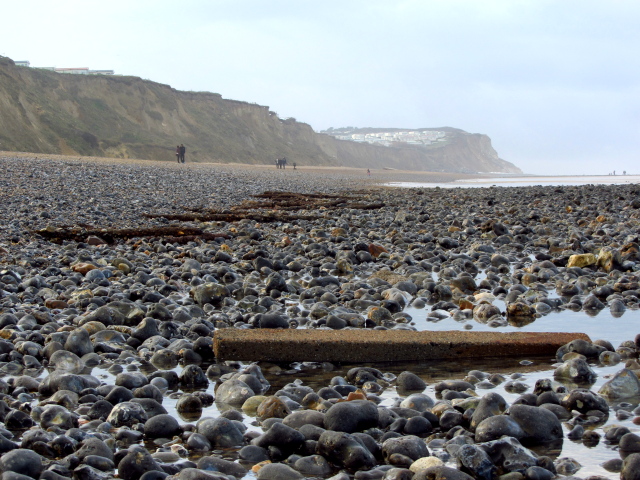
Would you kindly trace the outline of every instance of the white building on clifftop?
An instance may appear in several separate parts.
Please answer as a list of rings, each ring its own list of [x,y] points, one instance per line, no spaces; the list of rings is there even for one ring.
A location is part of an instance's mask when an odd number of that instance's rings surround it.
[[[96,75],[114,75],[114,70],[92,70],[87,67],[60,68],[53,67],[33,67],[38,68],[45,70],[53,71],[58,73],[73,74]],[[14,61],[16,66],[30,67],[31,66],[29,61]]]

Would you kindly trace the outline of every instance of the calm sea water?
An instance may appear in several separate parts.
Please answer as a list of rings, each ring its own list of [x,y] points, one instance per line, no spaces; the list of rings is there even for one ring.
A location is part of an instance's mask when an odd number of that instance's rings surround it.
[[[485,188],[494,186],[500,187],[551,186],[572,186],[592,184],[597,185],[604,185],[633,184],[640,183],[640,175],[602,175],[600,176],[503,176],[492,178],[482,178],[461,180],[449,183],[429,183],[407,182],[398,182],[386,184],[390,186],[409,188]]]

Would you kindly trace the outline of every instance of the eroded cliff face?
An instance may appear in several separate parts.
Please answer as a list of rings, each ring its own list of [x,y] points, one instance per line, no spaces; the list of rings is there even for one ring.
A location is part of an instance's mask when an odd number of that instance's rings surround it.
[[[350,165],[358,167],[368,168],[372,166],[376,168],[384,167],[400,169],[427,171],[458,172],[469,173],[482,172],[523,173],[520,169],[514,165],[501,159],[491,145],[491,141],[488,136],[480,134],[471,134],[455,129],[449,129],[447,143],[429,148],[409,145],[400,147],[383,147],[346,141],[336,141],[337,156]]]
[[[175,146],[180,143],[187,145],[187,161],[262,164],[272,164],[277,157],[285,156],[300,165],[337,165],[370,168],[386,167],[403,169],[474,172],[520,172],[517,167],[500,159],[486,136],[457,131],[446,144],[436,149],[423,149],[415,147],[385,147],[338,140],[330,136],[316,133],[309,125],[292,120],[282,120],[265,106],[224,99],[218,94],[203,92],[180,92],[168,86],[135,77],[68,75],[26,67],[16,67],[10,59],[0,56],[0,150],[149,159],[175,161]]]

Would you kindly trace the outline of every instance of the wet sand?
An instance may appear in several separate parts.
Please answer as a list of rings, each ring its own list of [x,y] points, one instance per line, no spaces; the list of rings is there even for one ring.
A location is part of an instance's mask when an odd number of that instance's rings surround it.
[[[450,182],[485,178],[489,174],[466,174],[451,172],[440,172],[418,171],[391,169],[370,169],[371,175],[367,176],[367,169],[337,166],[313,166],[297,165],[294,172],[292,164],[283,170],[276,169],[275,165],[231,163],[196,163],[188,161],[184,164],[168,161],[134,159],[130,158],[125,159],[102,157],[75,156],[20,152],[0,151],[0,157],[49,159],[49,160],[85,163],[100,163],[105,164],[174,166],[178,168],[193,168],[197,169],[218,168],[230,171],[276,172],[281,173],[300,174],[340,176],[354,178],[361,178],[365,181],[373,183],[402,182],[412,181],[417,182],[431,183]]]

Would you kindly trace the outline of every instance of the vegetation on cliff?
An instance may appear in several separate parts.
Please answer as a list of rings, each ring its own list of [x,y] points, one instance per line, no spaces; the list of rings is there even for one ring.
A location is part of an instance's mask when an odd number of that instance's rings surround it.
[[[417,170],[469,172],[521,172],[514,165],[499,158],[487,136],[451,129],[454,133],[440,147],[427,149],[410,146],[385,147],[338,140],[331,136],[317,133],[307,124],[290,119],[281,119],[269,107],[226,99],[217,93],[177,91],[169,86],[131,76],[105,76],[71,75],[33,68],[16,66],[11,59],[0,57],[0,150],[163,160],[175,160],[175,146],[180,143],[187,145],[187,161],[262,164],[274,163],[275,158],[284,156],[300,165],[327,165],[372,168],[386,167]]]

